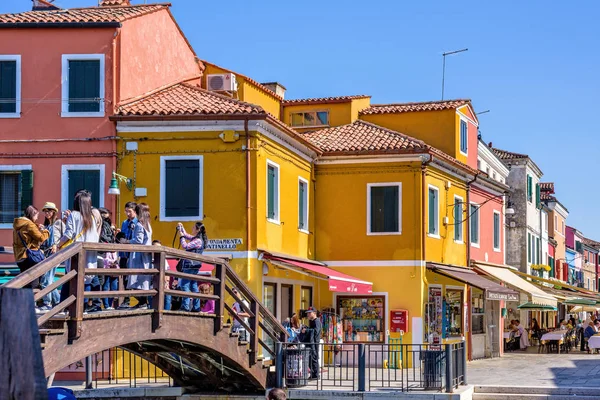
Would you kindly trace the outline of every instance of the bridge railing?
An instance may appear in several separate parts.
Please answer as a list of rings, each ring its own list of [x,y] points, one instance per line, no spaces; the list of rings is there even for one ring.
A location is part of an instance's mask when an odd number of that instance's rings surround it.
[[[275,356],[274,342],[285,341],[287,332],[275,317],[266,309],[248,286],[228,264],[226,260],[167,247],[123,244],[88,243],[76,243],[48,258],[4,285],[10,288],[23,288],[55,267],[65,263],[70,265],[64,276],[45,288],[35,293],[35,301],[39,300],[54,290],[66,285],[67,289],[67,296],[62,296],[61,302],[38,317],[38,326],[42,326],[55,316],[66,311],[63,315],[69,328],[69,338],[74,341],[81,335],[86,299],[99,298],[152,297],[153,329],[160,329],[163,321],[165,295],[177,296],[203,300],[215,300],[215,314],[203,314],[208,317],[213,317],[215,321],[215,335],[223,329],[228,314],[247,332],[249,361],[251,365],[257,362],[260,347],[269,354]],[[152,253],[152,268],[146,269],[123,268],[88,268],[88,252],[125,252]],[[212,293],[194,293],[165,287],[167,277],[209,283],[212,288]],[[167,259],[180,259],[193,261],[213,266],[209,274],[198,275],[185,273],[169,268]],[[118,276],[120,281],[119,290],[113,291],[85,291],[86,277],[101,276]],[[151,290],[123,290],[122,278],[133,275],[152,275]],[[241,318],[234,312],[232,304],[236,301],[249,317]],[[240,296],[236,296],[233,290],[234,286]],[[126,312],[118,309],[110,313]],[[267,336],[271,339],[264,341]]]

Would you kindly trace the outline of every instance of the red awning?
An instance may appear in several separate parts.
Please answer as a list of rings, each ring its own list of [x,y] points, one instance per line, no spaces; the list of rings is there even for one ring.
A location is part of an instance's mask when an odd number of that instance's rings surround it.
[[[296,270],[313,275],[319,278],[327,279],[329,284],[329,290],[335,292],[358,294],[372,294],[372,282],[365,281],[342,273],[325,266],[296,260],[287,258],[273,256],[268,254],[264,254],[264,259],[268,260],[274,264],[287,269]]]
[[[200,270],[199,268],[199,273],[204,274],[209,274],[214,270],[215,266],[211,264],[202,263]],[[177,259],[172,258],[168,258],[166,259],[169,269],[174,271],[175,270],[179,260]]]

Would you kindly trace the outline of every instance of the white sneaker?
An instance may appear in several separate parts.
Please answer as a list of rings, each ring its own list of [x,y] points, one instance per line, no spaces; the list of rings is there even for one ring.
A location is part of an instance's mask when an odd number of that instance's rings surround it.
[[[103,309],[105,310],[103,311],[107,311],[116,310],[112,307],[107,307]]]
[[[44,305],[38,308],[41,310],[43,311],[41,312],[46,312],[52,310],[52,307],[48,305]]]

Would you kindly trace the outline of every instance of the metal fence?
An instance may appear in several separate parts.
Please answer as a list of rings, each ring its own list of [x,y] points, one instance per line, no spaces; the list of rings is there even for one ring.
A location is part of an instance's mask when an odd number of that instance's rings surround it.
[[[464,341],[458,343],[437,345],[421,344],[373,344],[369,343],[336,345],[324,344],[276,343],[276,386],[281,387],[323,390],[324,389],[340,389],[350,391],[363,391],[384,390],[407,391],[422,390],[451,392],[460,385],[466,384],[466,347]],[[314,354],[318,354],[318,375],[312,367]]]

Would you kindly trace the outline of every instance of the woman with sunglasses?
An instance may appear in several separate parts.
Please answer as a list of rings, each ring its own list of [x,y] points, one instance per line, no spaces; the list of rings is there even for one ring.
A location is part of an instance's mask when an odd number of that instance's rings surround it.
[[[65,230],[65,226],[59,215],[58,210],[54,202],[46,202],[42,209],[42,211],[45,217],[44,222],[44,226],[49,232],[49,238],[44,243],[41,248],[44,251],[46,258],[57,252],[58,244]],[[47,311],[60,302],[60,294],[57,288],[43,298],[42,310]],[[53,283],[57,267],[54,267],[41,277],[40,281],[40,285],[42,289]]]

